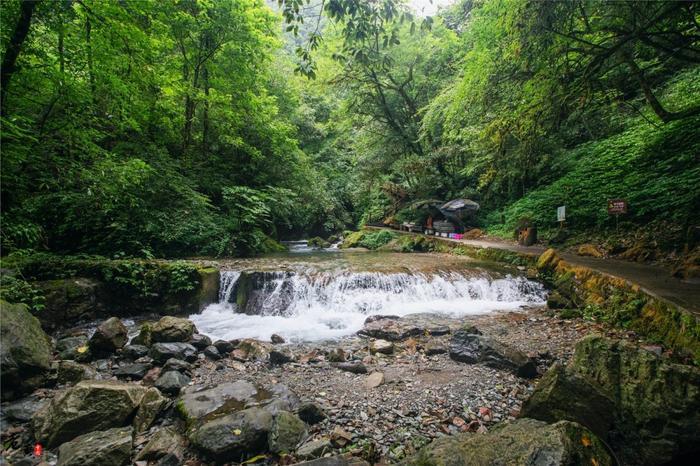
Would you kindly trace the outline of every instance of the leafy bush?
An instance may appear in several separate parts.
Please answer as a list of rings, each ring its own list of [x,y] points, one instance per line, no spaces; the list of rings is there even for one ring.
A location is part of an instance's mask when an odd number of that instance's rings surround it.
[[[28,305],[31,311],[35,312],[39,312],[44,309],[45,297],[41,291],[30,283],[26,281],[16,277],[8,275],[3,275],[0,284],[0,298],[10,303],[23,303]]]
[[[398,236],[394,233],[386,230],[380,230],[378,231],[373,231],[365,233],[365,234],[359,243],[360,246],[373,250],[377,249],[385,245],[391,241]]]

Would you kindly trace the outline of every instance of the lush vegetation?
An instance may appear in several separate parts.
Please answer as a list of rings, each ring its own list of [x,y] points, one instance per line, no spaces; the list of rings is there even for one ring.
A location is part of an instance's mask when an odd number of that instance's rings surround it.
[[[62,1],[6,0],[2,9],[2,254],[29,250],[97,254],[114,258],[241,255],[278,249],[275,240],[309,235],[326,237],[367,221],[422,219],[417,200],[467,197],[482,203],[478,221],[492,233],[508,235],[519,221],[533,221],[542,229],[555,228],[555,207],[566,204],[570,228],[586,232],[614,227],[605,210],[608,197],[627,198],[631,209],[625,220],[632,229],[656,221],[667,222],[678,235],[700,221],[700,131],[700,33],[697,2],[457,0],[433,18],[415,18],[404,1],[328,0],[320,4],[299,0]],[[392,238],[367,238],[369,247],[379,247]]]

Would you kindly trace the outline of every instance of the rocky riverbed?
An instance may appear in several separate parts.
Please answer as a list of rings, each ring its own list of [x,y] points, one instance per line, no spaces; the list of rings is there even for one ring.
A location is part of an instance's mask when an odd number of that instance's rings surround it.
[[[344,453],[362,461],[391,463],[404,460],[435,439],[460,433],[486,433],[505,421],[514,421],[533,391],[536,378],[554,364],[569,361],[576,341],[587,333],[605,331],[600,325],[579,319],[563,320],[544,308],[536,307],[457,319],[435,314],[416,314],[403,317],[383,316],[369,318],[357,336],[323,342],[288,344],[276,336],[269,342],[246,340],[213,342],[185,319],[166,317],[156,323],[144,324],[127,345],[128,331],[118,318],[107,319],[88,339],[84,329],[62,331],[56,342],[56,358],[47,375],[54,388],[40,388],[27,397],[4,404],[2,420],[3,458],[10,464],[95,464],[220,464],[254,458],[258,462],[286,464]],[[37,442],[45,449],[40,457],[32,455]],[[608,334],[630,338],[634,335],[607,330]]]

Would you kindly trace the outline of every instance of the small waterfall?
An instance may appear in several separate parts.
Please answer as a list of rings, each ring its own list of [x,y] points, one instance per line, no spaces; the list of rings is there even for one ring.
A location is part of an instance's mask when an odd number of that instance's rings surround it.
[[[218,298],[220,303],[230,303],[231,295],[242,273],[238,271],[220,271],[220,281],[219,294]]]
[[[512,310],[524,305],[543,305],[547,295],[541,284],[521,277],[494,278],[484,273],[475,276],[456,272],[421,273],[337,272],[308,273],[223,271],[221,275],[219,303],[208,306],[202,313],[189,316],[200,331],[213,337],[227,339],[251,337],[266,339],[274,332],[292,340],[316,340],[340,337],[354,333],[360,329],[367,316],[379,314],[404,315],[416,313],[438,313],[454,316],[485,313],[497,310]],[[237,290],[237,285],[246,291],[240,294]],[[231,302],[240,302],[241,308]],[[239,293],[238,300],[233,293]]]

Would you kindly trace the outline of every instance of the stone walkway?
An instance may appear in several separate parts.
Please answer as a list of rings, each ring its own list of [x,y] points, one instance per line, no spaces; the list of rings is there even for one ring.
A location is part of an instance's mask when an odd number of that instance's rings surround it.
[[[613,259],[586,257],[559,251],[558,254],[566,261],[573,265],[587,267],[602,273],[623,279],[642,288],[647,294],[674,304],[695,314],[700,317],[700,284],[682,281],[672,276],[668,270],[661,267]],[[502,249],[535,256],[542,254],[548,248],[538,245],[527,247],[519,245],[517,243],[499,239],[457,240],[441,238],[446,241],[451,241],[469,245],[474,247]],[[401,232],[403,234],[418,234]]]

